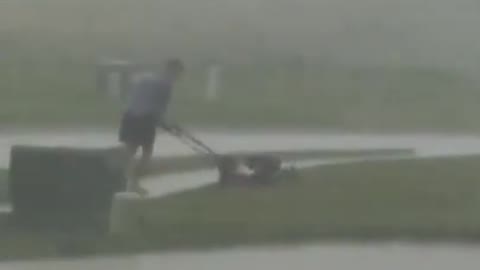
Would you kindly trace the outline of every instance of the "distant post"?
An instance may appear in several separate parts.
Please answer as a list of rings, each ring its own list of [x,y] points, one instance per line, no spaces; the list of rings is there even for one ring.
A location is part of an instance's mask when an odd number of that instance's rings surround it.
[[[131,65],[128,61],[116,60],[118,61],[109,61],[100,63],[97,67],[96,80],[96,85],[97,91],[106,93],[115,98],[124,99],[128,93],[130,87],[130,83],[132,74],[132,70]]]
[[[222,67],[219,63],[214,63],[208,67],[207,74],[207,81],[206,88],[205,97],[207,101],[212,102],[218,100],[221,84],[221,79]]]

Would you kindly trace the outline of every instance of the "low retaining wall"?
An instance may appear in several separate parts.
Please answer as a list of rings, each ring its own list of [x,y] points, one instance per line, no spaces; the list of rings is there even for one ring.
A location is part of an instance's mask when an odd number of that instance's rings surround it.
[[[12,220],[16,226],[53,229],[58,230],[87,229],[106,229],[108,215],[114,193],[125,189],[126,184],[123,174],[126,159],[121,148],[93,149],[59,147],[15,146],[11,150],[11,157],[9,173],[9,194],[13,209],[11,216]]]

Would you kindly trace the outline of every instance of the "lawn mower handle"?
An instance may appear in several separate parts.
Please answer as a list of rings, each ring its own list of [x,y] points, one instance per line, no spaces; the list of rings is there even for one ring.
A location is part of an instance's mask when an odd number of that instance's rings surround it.
[[[216,160],[221,156],[218,154],[208,146],[204,143],[195,137],[189,132],[182,128],[178,125],[174,124],[175,125],[168,125],[168,127],[163,127],[165,131],[166,131],[173,136],[177,138],[181,141],[186,144],[195,151],[200,153],[202,154],[206,154],[216,159]]]

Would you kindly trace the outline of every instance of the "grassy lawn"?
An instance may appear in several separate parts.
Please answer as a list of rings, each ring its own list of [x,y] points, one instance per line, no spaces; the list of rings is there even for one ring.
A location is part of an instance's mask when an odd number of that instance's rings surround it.
[[[402,238],[439,240],[464,239],[476,240],[480,235],[480,218],[477,213],[480,203],[478,192],[480,185],[476,169],[479,156],[454,159],[412,160],[359,163],[355,165],[341,165],[315,168],[304,171],[301,180],[282,183],[272,188],[260,189],[250,189],[236,188],[221,190],[215,187],[209,187],[155,201],[146,202],[140,207],[146,222],[138,232],[145,237],[142,246],[152,248],[199,247],[244,244],[350,239],[362,239],[366,240]]]
[[[212,103],[204,101],[204,81],[201,68],[190,70],[185,80],[179,85],[172,104],[170,116],[178,121],[189,125],[251,127],[299,127],[363,129],[403,129],[474,130],[480,128],[480,122],[473,116],[479,113],[477,104],[480,97],[477,85],[453,71],[397,68],[371,69],[334,69],[327,71],[315,66],[305,75],[304,82],[300,85],[293,74],[286,71],[284,77],[269,68],[264,69],[253,66],[247,66],[242,69],[235,67],[227,70],[220,101]],[[94,90],[94,65],[73,62],[63,66],[39,61],[36,68],[27,65],[23,78],[13,90],[8,78],[1,78],[2,90],[0,96],[0,121],[6,125],[21,126],[86,126],[90,125],[117,126],[122,108],[121,104]],[[9,75],[3,72],[0,77]]]
[[[478,241],[480,234],[480,217],[478,213],[480,202],[477,168],[480,156],[457,158],[441,158],[429,160],[371,161],[345,165],[332,165],[303,170],[300,179],[284,179],[275,186],[268,188],[233,188],[221,189],[211,186],[160,199],[141,202],[137,208],[143,220],[129,236],[92,238],[24,233],[1,233],[0,258],[13,258],[39,256],[61,256],[67,254],[87,254],[124,253],[159,250],[186,249],[200,249],[240,245],[349,240],[361,240],[368,241],[402,239],[436,241]]]

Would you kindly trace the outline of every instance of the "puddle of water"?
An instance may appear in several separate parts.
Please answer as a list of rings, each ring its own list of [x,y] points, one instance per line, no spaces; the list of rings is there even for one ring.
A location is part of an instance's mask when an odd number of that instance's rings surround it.
[[[215,183],[218,178],[218,172],[215,170],[202,170],[198,171],[183,173],[178,173],[169,175],[152,177],[147,178],[140,184],[149,191],[149,197],[159,197],[169,195],[175,193],[197,188],[211,184]]]

